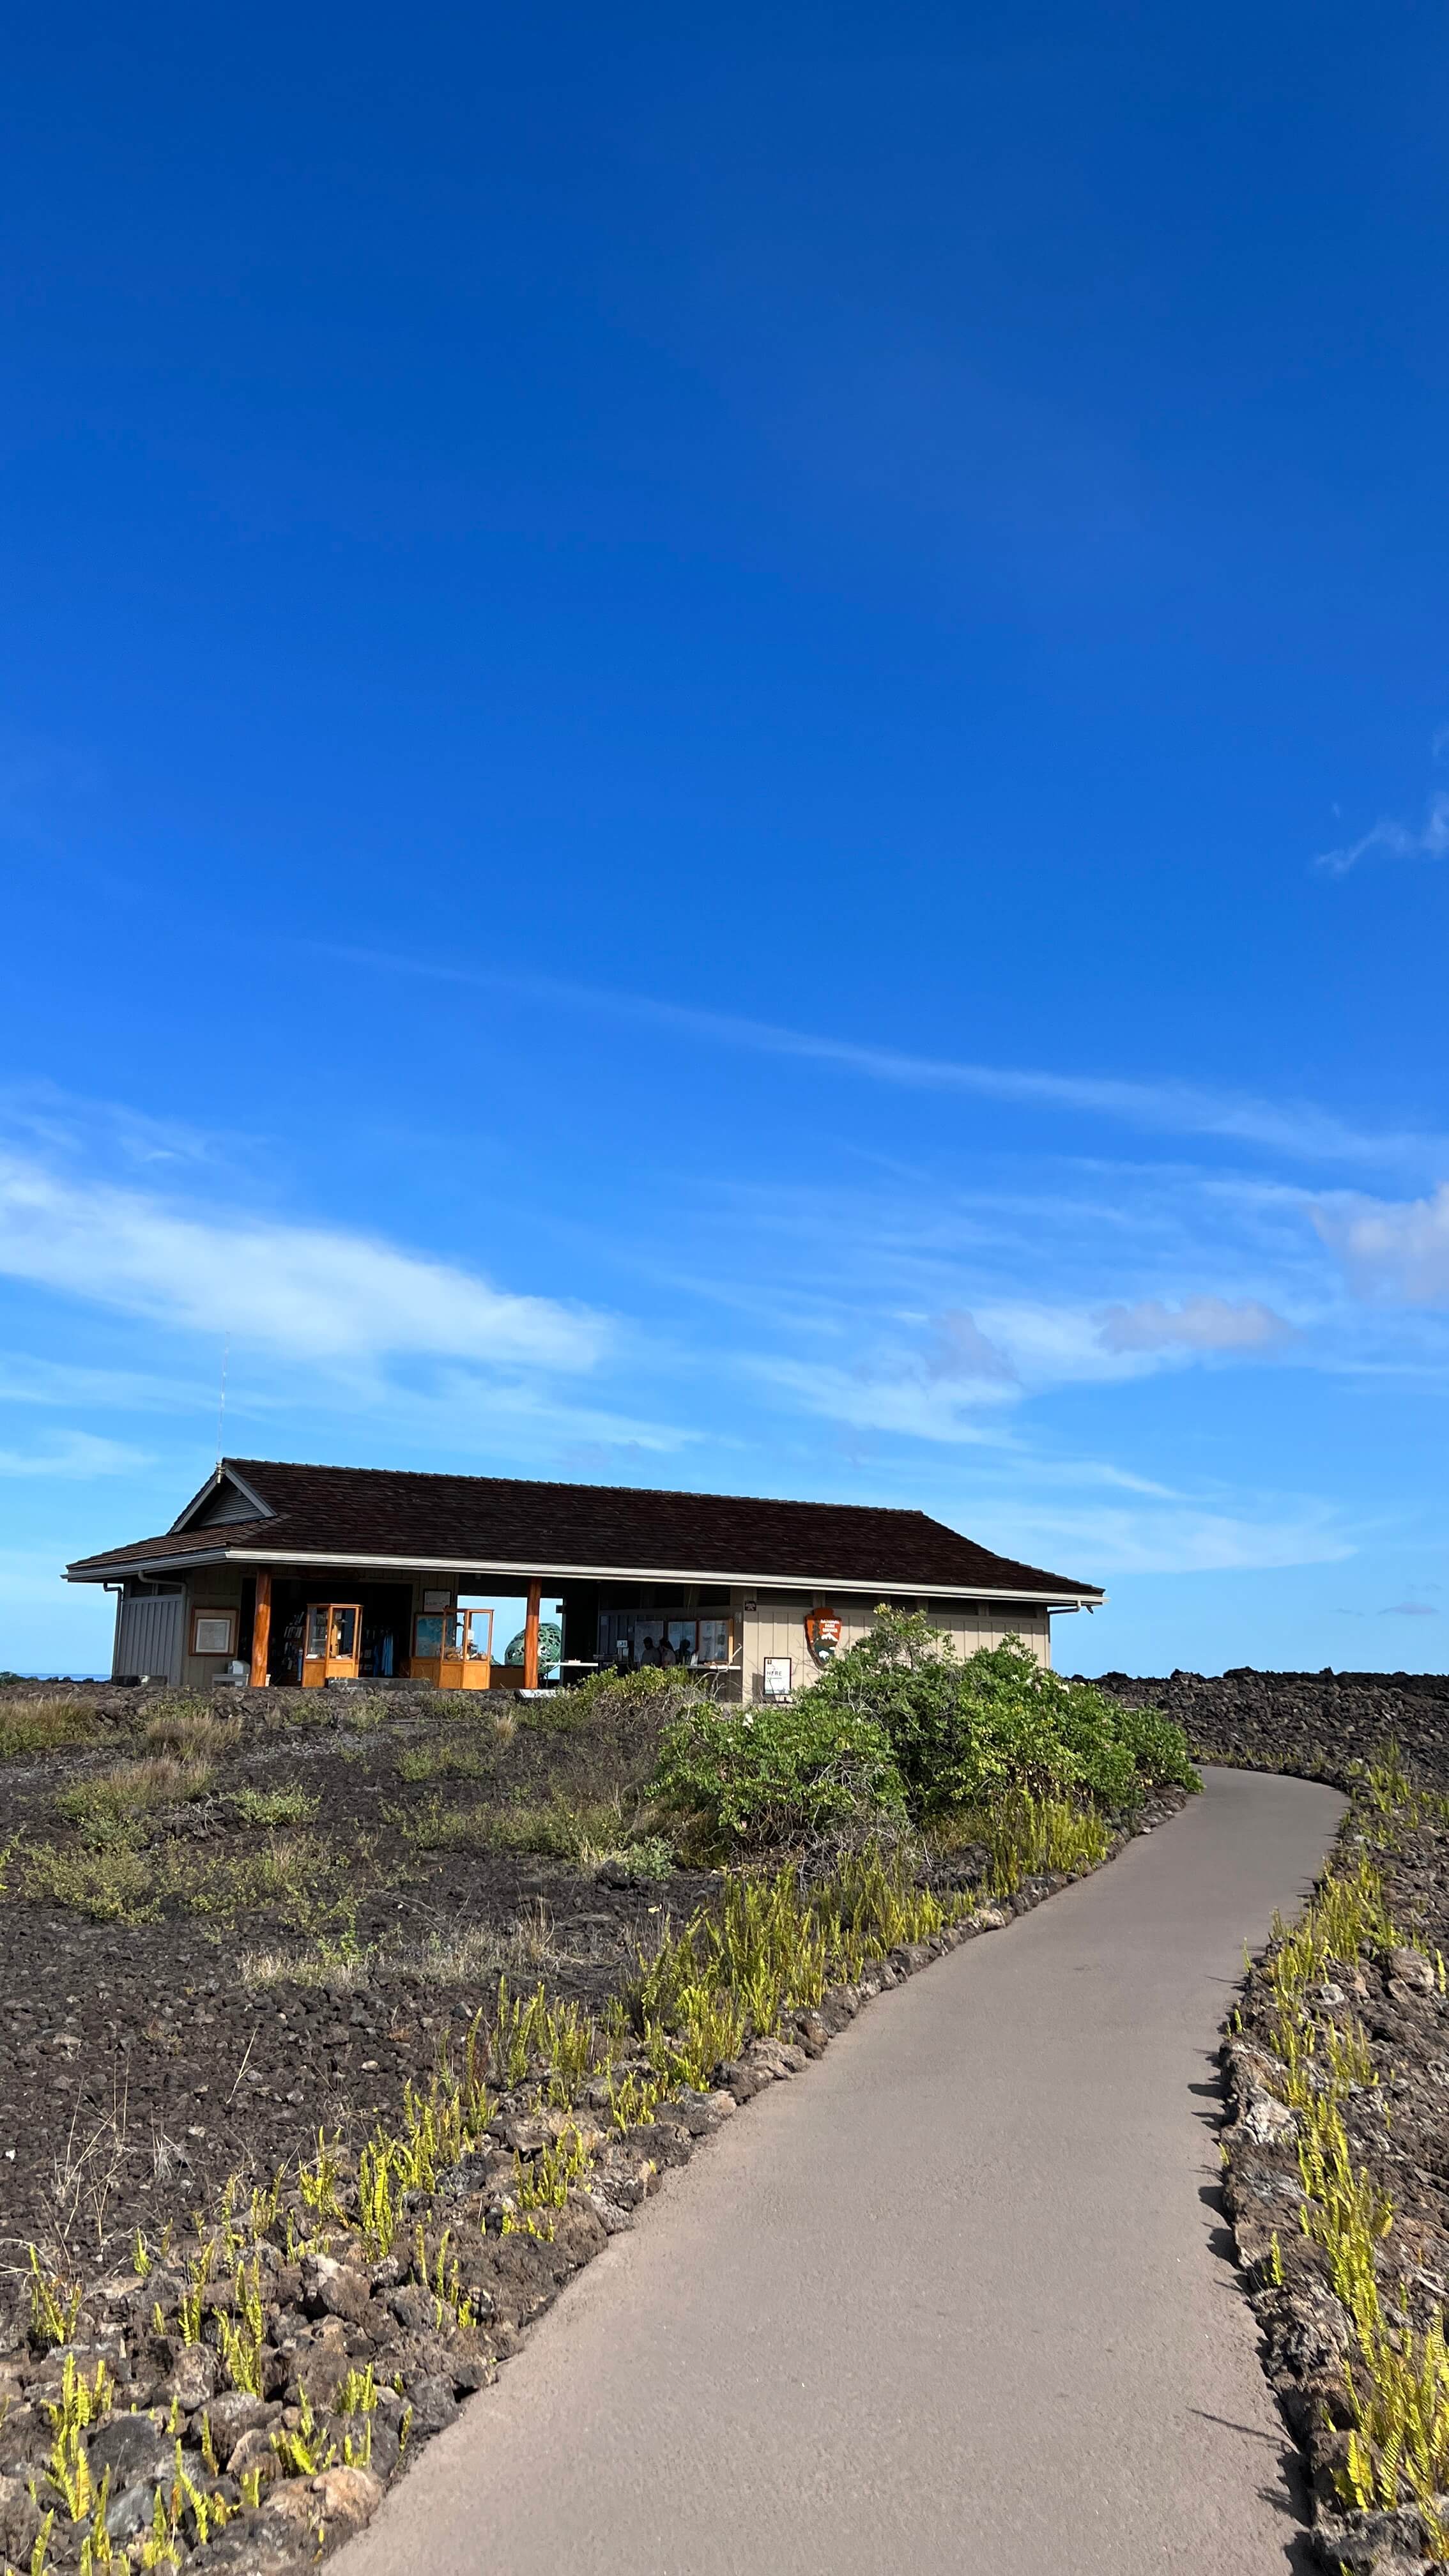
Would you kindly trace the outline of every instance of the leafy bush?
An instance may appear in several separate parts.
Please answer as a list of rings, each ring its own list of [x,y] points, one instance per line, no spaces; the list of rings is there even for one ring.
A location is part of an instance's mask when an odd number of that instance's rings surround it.
[[[958,1662],[950,1638],[921,1615],[881,1609],[869,1634],[835,1660],[809,1694],[810,1700],[879,1725],[889,1740],[914,1813],[922,1817],[1023,1792],[1036,1799],[1087,1798],[1113,1812],[1138,1806],[1154,1781],[1196,1786],[1182,1732],[1157,1711],[1128,1710],[1090,1683],[1072,1683],[1040,1666],[1021,1640],[1013,1637]]]
[[[269,1828],[310,1823],[316,1818],[319,1805],[319,1795],[300,1786],[280,1786],[269,1790],[247,1787],[231,1794],[229,1802],[242,1824]]]
[[[690,1709],[665,1733],[650,1790],[664,1805],[690,1820],[689,1839],[701,1857],[718,1860],[791,1846],[864,1823],[905,1817],[905,1792],[888,1737],[874,1718],[826,1701],[823,1691],[811,1689],[797,1701],[741,1713],[701,1703]]]
[[[596,1874],[606,1870],[611,1884],[659,1884],[670,1876],[675,1865],[672,1845],[662,1834],[643,1834],[633,1842],[601,1854],[595,1865]]]

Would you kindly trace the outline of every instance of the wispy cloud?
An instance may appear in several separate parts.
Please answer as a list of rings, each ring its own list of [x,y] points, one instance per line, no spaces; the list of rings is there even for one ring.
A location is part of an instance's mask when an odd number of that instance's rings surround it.
[[[1433,1195],[1401,1203],[1347,1195],[1320,1204],[1311,1212],[1320,1237],[1342,1263],[1352,1292],[1360,1298],[1389,1300],[1414,1305],[1436,1305],[1449,1301],[1449,1183],[1441,1183]]]
[[[575,1371],[593,1367],[608,1342],[609,1326],[600,1315],[547,1298],[508,1294],[474,1273],[357,1233],[325,1226],[215,1217],[148,1193],[61,1178],[36,1158],[0,1154],[0,1270],[94,1304],[216,1337],[224,1332],[291,1357],[335,1364],[408,1354]]]
[[[936,1318],[933,1339],[925,1361],[928,1376],[949,1381],[993,1386],[1016,1381],[1018,1373],[1008,1356],[982,1332],[973,1315],[965,1309],[947,1309]]]
[[[1388,1615],[1410,1617],[1427,1617],[1440,1615],[1436,1605],[1415,1599],[1408,1599],[1382,1607],[1381,1615]]]
[[[74,1431],[33,1452],[0,1448],[0,1478],[54,1477],[78,1479],[125,1473],[153,1463],[146,1453],[100,1436]]]
[[[1342,1561],[1353,1555],[1354,1545],[1325,1506],[1309,1505],[1282,1514],[1253,1517],[1210,1507],[1138,1507],[1090,1506],[1073,1514],[1049,1506],[1023,1509],[1011,1496],[982,1506],[981,1523],[994,1531],[993,1544],[1018,1552],[1029,1561],[1052,1563],[1073,1556],[1103,1576],[1253,1570]]]
[[[187,1122],[172,1118],[159,1118],[117,1102],[78,1097],[49,1082],[38,1080],[0,1087],[0,1115],[7,1131],[54,1156],[75,1157],[100,1150],[108,1160],[141,1167],[169,1164],[196,1165],[216,1163],[224,1142]]]
[[[947,1093],[1111,1121],[1152,1132],[1211,1137],[1315,1163],[1378,1165],[1442,1161],[1449,1152],[1449,1139],[1408,1131],[1365,1131],[1310,1102],[1280,1102],[1170,1078],[1149,1082],[1100,1075],[1005,1067],[927,1056],[568,981],[454,967],[351,948],[329,947],[324,953],[378,973],[523,995],[629,1018],[709,1042],[828,1067],[894,1088]]]
[[[1208,1293],[1186,1297],[1175,1309],[1154,1298],[1108,1307],[1098,1323],[1099,1337],[1105,1349],[1116,1352],[1216,1351],[1220,1352],[1257,1350],[1289,1337],[1293,1329],[1286,1320],[1259,1300],[1247,1298],[1231,1301]]]
[[[166,1413],[188,1415],[216,1407],[217,1385],[209,1367],[204,1376],[86,1365],[0,1351],[0,1404],[55,1408],[75,1408],[112,1413]],[[260,1400],[249,1389],[248,1403],[254,1405]]]
[[[805,1410],[859,1430],[895,1434],[932,1443],[968,1445],[999,1439],[1003,1434],[983,1422],[968,1406],[970,1398],[990,1400],[984,1381],[963,1392],[931,1379],[921,1367],[868,1365],[853,1369],[782,1357],[762,1356],[741,1363],[743,1373],[790,1396]],[[1014,1389],[999,1384],[994,1391],[998,1400],[1010,1397]]]
[[[1449,792],[1440,792],[1430,798],[1423,822],[1416,830],[1393,818],[1382,818],[1354,842],[1319,854],[1313,864],[1333,876],[1344,876],[1363,860],[1375,856],[1437,860],[1449,855]]]

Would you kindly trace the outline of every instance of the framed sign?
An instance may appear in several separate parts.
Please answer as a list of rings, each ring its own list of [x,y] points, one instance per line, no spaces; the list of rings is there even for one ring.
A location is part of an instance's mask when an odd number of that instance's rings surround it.
[[[451,1607],[452,1597],[450,1590],[426,1588],[423,1593],[423,1609],[428,1612],[446,1611]]]
[[[782,1700],[790,1697],[792,1664],[789,1656],[766,1656],[763,1661],[763,1695],[766,1700]]]
[[[234,1610],[195,1608],[192,1617],[191,1653],[196,1656],[220,1656],[229,1658],[235,1656],[237,1631],[237,1614]]]

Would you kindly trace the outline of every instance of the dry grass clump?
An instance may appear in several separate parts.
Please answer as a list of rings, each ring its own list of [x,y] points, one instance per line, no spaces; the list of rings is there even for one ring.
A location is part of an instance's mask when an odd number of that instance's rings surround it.
[[[83,1828],[97,1824],[103,1827],[125,1823],[142,1814],[205,1796],[215,1776],[210,1763],[159,1754],[114,1766],[57,1794],[55,1809],[69,1821]]]
[[[567,1954],[557,1940],[553,1919],[547,1904],[539,1898],[503,1926],[475,1923],[433,1933],[398,1953],[397,1966],[438,1984],[470,1984],[506,1976],[549,1971],[567,1963]]]
[[[359,1991],[367,1986],[373,1961],[372,1949],[323,1943],[307,1951],[290,1952],[279,1949],[245,1952],[239,1962],[241,1983],[250,1990],[281,1984],[342,1991]]]
[[[431,1985],[476,1985],[507,1977],[551,1972],[570,1963],[570,1954],[559,1942],[549,1907],[539,1898],[502,1926],[474,1923],[434,1931],[421,1939],[385,1948],[324,1939],[306,1951],[271,1949],[247,1952],[240,1961],[241,1982],[251,1988],[282,1984],[355,1990],[368,1985],[375,1970],[424,1980]]]
[[[87,1704],[70,1699],[38,1697],[0,1706],[0,1762],[25,1754],[62,1749],[93,1741],[96,1733],[95,1713]]]
[[[180,1701],[160,1706],[144,1725],[144,1741],[153,1751],[169,1753],[182,1760],[215,1762],[229,1754],[239,1741],[242,1731],[239,1717],[219,1718],[206,1702]]]
[[[302,1689],[269,1696],[270,1702],[260,1713],[261,1723],[269,1734],[289,1733],[305,1729],[342,1726],[355,1733],[373,1733],[398,1712],[386,1692],[348,1689]]]
[[[481,1713],[475,1722],[454,1723],[444,1735],[399,1752],[395,1761],[399,1777],[410,1783],[445,1776],[482,1779],[492,1771],[496,1752],[511,1742],[517,1731],[517,1721],[511,1709]]]
[[[407,1839],[423,1850],[464,1849],[517,1852],[560,1858],[587,1869],[642,1838],[657,1842],[654,1810],[635,1800],[627,1813],[623,1796],[617,1792],[609,1799],[577,1802],[560,1797],[542,1801],[451,1807],[435,1796],[417,1810],[385,1809],[384,1813]]]

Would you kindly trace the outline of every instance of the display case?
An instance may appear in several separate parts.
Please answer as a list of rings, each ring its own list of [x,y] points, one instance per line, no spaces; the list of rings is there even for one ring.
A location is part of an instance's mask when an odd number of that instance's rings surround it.
[[[490,1687],[492,1664],[493,1611],[487,1608],[455,1609],[420,1613],[415,1617],[410,1672],[412,1679],[424,1680],[441,1689],[483,1690]]]
[[[362,1614],[359,1604],[317,1603],[308,1605],[305,1616],[301,1678],[303,1687],[320,1687],[329,1681],[359,1678]]]

